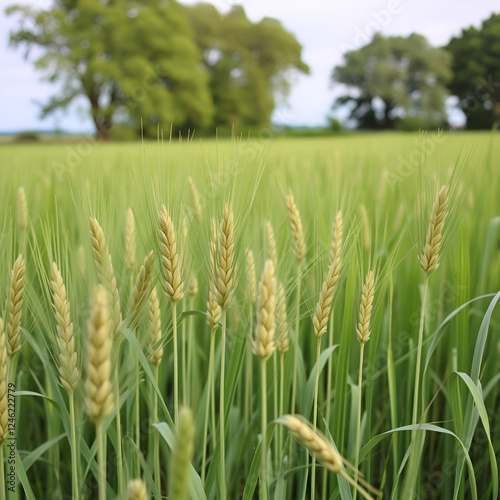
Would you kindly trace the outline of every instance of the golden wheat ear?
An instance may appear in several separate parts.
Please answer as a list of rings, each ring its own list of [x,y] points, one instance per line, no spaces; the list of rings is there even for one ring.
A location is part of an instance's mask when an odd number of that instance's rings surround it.
[[[277,296],[276,303],[276,330],[277,348],[280,353],[283,354],[289,349],[289,336],[287,319],[286,304],[286,300],[284,287],[282,283],[279,283]]]
[[[23,302],[24,283],[25,273],[25,262],[21,253],[15,262],[11,272],[11,279],[9,295],[8,315],[7,328],[7,349],[8,353],[11,358],[21,350],[21,326]]]
[[[217,276],[215,294],[215,299],[222,309],[227,309],[231,302],[234,290],[234,218],[231,204],[227,202],[224,207],[222,220],[219,231],[218,254]]]
[[[359,342],[364,344],[370,339],[371,331],[371,320],[374,296],[375,286],[374,274],[373,271],[369,271],[362,289],[362,297],[360,306],[359,317],[356,333]]]
[[[132,273],[135,267],[136,261],[136,232],[134,215],[132,209],[128,208],[127,212],[126,221],[125,253],[125,266],[128,271]]]
[[[265,263],[259,288],[257,315],[257,322],[255,330],[255,336],[253,344],[253,353],[263,360],[267,360],[271,356],[275,349],[274,337],[275,327],[276,289],[276,284],[275,269],[272,260],[268,259]]]
[[[18,224],[21,229],[25,230],[27,226],[28,215],[27,214],[27,206],[25,192],[22,186],[18,190]]]
[[[423,251],[419,258],[419,262],[424,272],[429,275],[437,269],[439,265],[439,254],[442,242],[443,230],[447,214],[448,198],[449,187],[445,184],[440,190],[435,201],[433,208]]]
[[[190,195],[195,219],[200,223],[202,216],[202,209],[198,192],[193,180],[190,176],[187,180],[189,185],[190,191]]]
[[[160,211],[159,217],[160,237],[161,261],[164,273],[164,289],[165,293],[171,302],[176,303],[184,297],[184,284],[182,278],[180,260],[179,254],[177,248],[177,241],[173,222],[164,205],[163,205]]]
[[[129,325],[136,325],[137,320],[147,300],[152,281],[152,268],[154,260],[154,253],[152,250],[145,258],[138,275],[133,289],[131,295],[129,307]]]
[[[111,339],[107,295],[106,291],[102,285],[98,285],[93,292],[91,311],[91,317],[89,321],[87,347],[87,370],[85,386],[87,409],[87,413],[92,421],[99,422],[108,417],[114,409],[114,401],[111,380],[111,349],[112,343]]]
[[[139,479],[134,479],[129,481],[128,485],[127,494],[127,500],[148,500],[149,498],[147,492],[146,485],[143,480]]]
[[[80,376],[78,368],[78,360],[75,345],[75,341],[73,325],[70,315],[70,306],[62,276],[55,262],[53,262],[51,268],[51,282],[53,305],[57,328],[57,341],[59,353],[59,370],[61,383],[68,393],[73,392],[77,386]]]
[[[306,248],[302,224],[299,212],[295,204],[293,196],[289,195],[286,199],[289,220],[292,232],[292,250],[299,264],[303,261],[306,252]]]
[[[161,314],[159,301],[156,287],[154,287],[150,295],[149,304],[149,312],[148,323],[149,327],[148,348],[148,356],[152,363],[156,366],[160,364],[164,353],[162,345]]]

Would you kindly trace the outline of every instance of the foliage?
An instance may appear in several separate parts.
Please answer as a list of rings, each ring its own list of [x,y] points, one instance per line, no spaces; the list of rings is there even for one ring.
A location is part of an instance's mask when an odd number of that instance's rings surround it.
[[[481,28],[472,27],[462,30],[461,36],[453,37],[446,47],[453,57],[452,69],[455,77],[449,81],[449,90],[459,98],[459,106],[467,117],[467,128],[472,129],[478,129],[491,128],[495,121],[500,121],[500,14],[492,14],[490,18],[482,22]]]
[[[286,96],[290,88],[293,71],[309,73],[308,66],[301,60],[301,47],[293,35],[285,30],[278,20],[265,18],[256,23],[252,23],[245,14],[243,7],[235,4],[226,15],[221,14],[212,4],[201,3],[191,7],[186,7],[185,12],[191,23],[197,44],[203,55],[204,65],[210,77],[210,89],[215,107],[215,125],[240,128],[241,126],[266,127],[270,125],[271,114],[275,106],[275,96]]]
[[[444,121],[444,98],[446,94],[446,84],[451,78],[449,55],[443,50],[432,47],[422,35],[412,34],[407,37],[385,37],[377,32],[371,42],[357,50],[347,52],[344,56],[344,64],[335,67],[332,76],[332,81],[347,86],[347,93],[336,100],[336,105],[348,104],[351,108],[351,117],[356,121],[359,128],[394,128],[397,117],[417,117],[426,123],[427,127],[435,127]]]

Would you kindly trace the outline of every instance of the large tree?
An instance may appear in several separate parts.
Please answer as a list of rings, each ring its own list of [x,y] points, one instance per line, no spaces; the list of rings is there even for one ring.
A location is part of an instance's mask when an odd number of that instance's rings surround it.
[[[55,0],[52,9],[39,10],[23,6],[12,6],[6,12],[19,16],[19,29],[11,34],[11,44],[25,46],[27,55],[33,47],[41,48],[42,52],[35,62],[37,68],[43,71],[48,80],[59,83],[59,91],[42,109],[43,115],[66,106],[79,95],[87,98],[98,136],[104,139],[109,137],[116,123],[122,123],[140,130],[142,120],[145,133],[155,134],[157,126],[183,128],[202,127],[211,124],[213,113],[213,103],[207,84],[207,75],[201,66],[201,54],[193,39],[193,34],[182,7],[173,0]]]
[[[215,126],[268,126],[276,99],[287,95],[294,72],[308,73],[310,68],[301,60],[301,46],[292,34],[286,31],[276,19],[265,18],[255,24],[250,21],[241,6],[235,5],[225,16],[211,5],[204,2],[185,9],[195,34],[195,40],[203,55],[204,66],[210,76],[210,88],[215,107]]]
[[[415,34],[405,37],[385,37],[377,33],[369,43],[359,49],[348,52],[344,55],[344,64],[335,67],[332,76],[333,82],[347,85],[347,93],[336,100],[336,105],[348,105],[351,109],[351,118],[355,119],[359,128],[394,128],[397,118],[415,117],[422,124],[428,127],[439,125],[444,119],[444,99],[447,94],[446,84],[451,78],[449,54],[444,50],[432,47],[423,36]]]
[[[453,65],[454,77],[449,84],[450,91],[459,98],[459,106],[467,116],[467,127],[472,129],[485,128],[491,128],[495,121],[500,121],[500,14],[493,14],[490,18],[484,21],[479,29],[472,27],[462,30],[461,36],[452,38],[447,47],[453,57]]]

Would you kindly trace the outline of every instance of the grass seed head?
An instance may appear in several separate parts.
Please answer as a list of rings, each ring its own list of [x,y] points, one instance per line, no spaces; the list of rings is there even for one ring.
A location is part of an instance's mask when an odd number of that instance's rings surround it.
[[[194,298],[198,293],[198,280],[194,272],[191,272],[189,282],[188,289],[188,293],[189,297]]]
[[[275,269],[272,260],[268,259],[265,263],[259,287],[258,303],[257,310],[257,320],[253,345],[253,353],[263,360],[267,360],[272,354],[275,348],[274,336],[275,332],[276,287]]]
[[[322,286],[313,321],[315,335],[320,339],[326,331],[333,300],[339,279],[340,274],[341,260],[337,256],[330,266],[325,280]]]
[[[335,473],[340,473],[342,469],[342,458],[329,441],[311,426],[311,424],[304,419],[297,416],[289,415],[280,416],[279,422],[286,426],[292,435],[300,444],[306,448],[313,457],[327,469]]]
[[[280,354],[284,354],[289,348],[289,336],[287,319],[286,304],[286,300],[284,287],[282,283],[279,283],[277,296],[276,303],[276,330],[277,348]]]
[[[272,261],[276,270],[277,267],[277,260],[278,262],[277,255],[276,242],[275,240],[273,228],[270,222],[266,222],[265,228],[266,232],[267,250],[267,258]]]
[[[120,300],[117,284],[113,269],[111,255],[107,246],[103,231],[96,218],[90,217],[90,232],[94,259],[100,283],[101,283],[110,295],[114,334],[117,335],[121,327],[122,322],[122,318]]]
[[[111,380],[111,349],[112,343],[110,333],[110,323],[109,319],[107,295],[103,286],[98,284],[93,293],[91,316],[89,322],[87,348],[87,369],[85,386],[87,413],[92,421],[96,422],[104,420],[112,413],[114,407]]]
[[[129,307],[129,325],[136,325],[138,317],[141,312],[143,307],[147,300],[152,281],[152,268],[154,260],[154,253],[152,250],[145,258],[139,272],[133,289],[131,295]]]
[[[295,203],[292,195],[288,195],[286,199],[288,214],[292,232],[292,250],[299,264],[303,261],[306,252],[306,248],[302,226],[300,215]]]
[[[165,206],[162,206],[159,217],[161,248],[161,260],[165,278],[164,283],[164,289],[167,296],[172,303],[176,303],[184,297],[184,286],[181,271],[181,265],[178,252],[175,232],[173,223],[167,211]]]
[[[149,314],[148,321],[149,329],[148,346],[147,350],[149,358],[154,365],[158,366],[161,362],[163,355],[162,339],[161,320],[161,314],[159,301],[156,287],[153,287],[150,295],[149,304]]]
[[[142,479],[134,479],[129,481],[128,485],[127,494],[127,500],[148,500],[148,496],[146,486]]]
[[[359,318],[356,332],[359,343],[365,344],[370,338],[371,332],[371,320],[375,288],[373,271],[369,271],[362,289],[362,295],[359,314]]]
[[[217,302],[223,310],[228,308],[232,300],[234,289],[234,219],[231,203],[227,203],[224,207],[222,220],[219,232],[217,277],[215,294],[215,298]]]
[[[21,253],[15,262],[11,272],[11,279],[9,295],[8,315],[7,328],[7,350],[10,357],[12,357],[21,350],[21,341],[20,337],[21,329],[22,312],[25,271],[25,262]]]
[[[448,186],[444,185],[440,190],[435,201],[431,215],[431,218],[423,251],[419,258],[420,265],[425,273],[430,274],[438,268],[439,264],[439,254],[441,246],[445,220],[447,215],[448,197]]]
[[[18,190],[18,224],[21,229],[25,230],[27,226],[27,206],[25,192],[22,186]]]
[[[200,223],[202,216],[202,208],[200,202],[198,191],[196,187],[192,178],[189,176],[187,180],[189,185],[192,205],[194,217]]]
[[[257,296],[256,283],[255,259],[252,251],[249,248],[247,251],[245,264],[246,266],[245,272],[246,276],[246,296],[249,303],[251,304],[255,303]]]
[[[136,262],[136,232],[134,215],[132,209],[128,208],[127,212],[126,221],[126,229],[125,252],[125,267],[130,273],[134,270]]]
[[[59,355],[59,370],[61,383],[68,393],[73,392],[77,386],[80,376],[78,368],[78,361],[75,343],[74,331],[70,316],[70,306],[62,276],[55,262],[53,262],[51,268],[51,282],[53,305],[57,328],[57,340]]]
[[[329,256],[330,260],[330,264],[334,262],[335,259],[340,256],[341,246],[342,246],[343,228],[343,222],[342,213],[343,212],[339,211],[336,216],[332,231],[332,235],[330,252]]]
[[[173,500],[186,500],[188,497],[188,482],[190,465],[193,458],[194,450],[195,427],[191,410],[183,406],[179,411],[179,422],[174,451],[171,462],[171,477],[170,486],[171,488],[169,497]]]

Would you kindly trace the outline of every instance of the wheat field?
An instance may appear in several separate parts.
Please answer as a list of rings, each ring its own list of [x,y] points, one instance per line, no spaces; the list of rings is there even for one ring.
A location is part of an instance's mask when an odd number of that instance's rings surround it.
[[[74,144],[5,145],[1,147],[0,222],[1,245],[0,400],[0,499],[336,499],[377,498],[482,499],[498,497],[500,438],[500,278],[500,135],[492,133],[356,134],[331,138],[274,138],[269,130],[259,136],[218,141],[194,138],[130,144],[99,144],[87,139]]]

